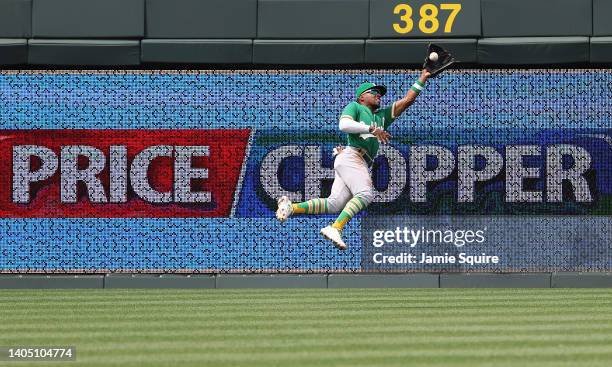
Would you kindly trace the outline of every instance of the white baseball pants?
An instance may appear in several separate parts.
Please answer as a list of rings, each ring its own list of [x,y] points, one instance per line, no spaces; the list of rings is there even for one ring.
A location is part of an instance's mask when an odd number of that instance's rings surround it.
[[[374,189],[372,179],[367,164],[364,159],[356,149],[351,147],[345,147],[339,155],[335,159],[334,166],[335,176],[330,195],[327,200],[329,212],[340,212],[351,198],[358,196],[366,202],[366,205],[370,204],[374,196]]]

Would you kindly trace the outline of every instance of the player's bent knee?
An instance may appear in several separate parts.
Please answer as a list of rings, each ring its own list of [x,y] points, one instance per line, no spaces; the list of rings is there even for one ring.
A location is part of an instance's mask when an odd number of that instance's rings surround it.
[[[356,195],[354,195],[360,198],[364,201],[366,205],[368,205],[373,201],[374,197],[374,191],[371,189],[367,190],[364,190]]]

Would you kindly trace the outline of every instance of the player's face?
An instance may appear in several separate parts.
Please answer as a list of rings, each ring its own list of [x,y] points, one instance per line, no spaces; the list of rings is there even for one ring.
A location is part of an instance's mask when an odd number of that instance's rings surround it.
[[[367,106],[372,108],[377,109],[381,106],[380,105],[381,96],[378,90],[369,90],[362,94],[363,100],[363,104]]]

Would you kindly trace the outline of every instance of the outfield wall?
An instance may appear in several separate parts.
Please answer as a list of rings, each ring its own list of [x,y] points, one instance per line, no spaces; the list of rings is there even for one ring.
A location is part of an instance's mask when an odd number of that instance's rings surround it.
[[[333,221],[334,215],[292,217],[284,226],[274,220],[275,198],[284,194],[297,201],[328,195],[333,177],[331,149],[345,140],[337,127],[339,112],[352,100],[355,87],[367,79],[390,87],[384,103],[400,98],[418,75],[416,70],[252,71],[134,71],[0,72],[0,200],[1,272],[42,272],[83,273],[134,272],[209,273],[294,272],[299,273],[390,272],[504,272],[611,271],[612,157],[611,89],[612,75],[608,70],[536,70],[452,71],[433,81],[419,99],[389,130],[394,137],[391,145],[382,149],[373,169],[377,198],[367,211],[352,221],[343,232],[350,250],[339,252],[319,236],[318,230]],[[402,228],[441,231],[449,240],[386,242],[384,246],[374,246],[375,237]],[[445,257],[440,262],[375,263],[375,254],[393,257],[408,254]],[[459,263],[460,255],[497,257],[498,262]]]
[[[608,0],[362,0],[91,0],[2,0],[0,4],[0,65],[61,65],[109,67],[119,66],[195,64],[206,65],[360,65],[368,67],[374,64],[415,66],[422,64],[427,43],[434,42],[450,50],[459,63],[486,65],[603,65],[612,63],[612,27],[608,19],[612,7]]]

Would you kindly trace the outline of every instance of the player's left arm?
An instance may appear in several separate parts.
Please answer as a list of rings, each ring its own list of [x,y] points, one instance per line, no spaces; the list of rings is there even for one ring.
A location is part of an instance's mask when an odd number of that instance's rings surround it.
[[[423,70],[418,80],[418,82],[422,84],[422,87],[417,83],[415,83],[402,99],[397,100],[393,105],[392,109],[392,116],[394,119],[400,116],[408,107],[414,103],[420,92],[419,88],[422,88],[423,88],[425,84],[431,74],[428,70],[424,69]]]

